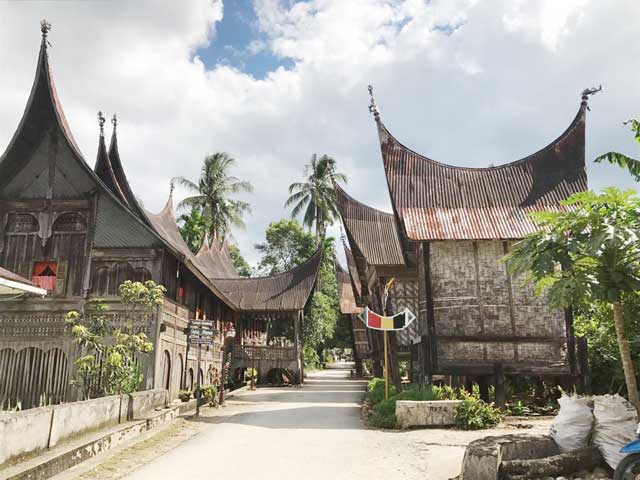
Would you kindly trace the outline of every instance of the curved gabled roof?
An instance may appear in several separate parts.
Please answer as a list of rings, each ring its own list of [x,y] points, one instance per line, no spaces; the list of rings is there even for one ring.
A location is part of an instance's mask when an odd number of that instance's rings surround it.
[[[396,226],[394,215],[383,212],[368,206],[356,200],[347,194],[339,185],[334,185],[336,193],[338,208],[349,237],[354,241],[358,249],[363,255],[369,265],[405,265],[402,249]]]
[[[382,154],[387,181],[394,209],[405,229],[408,238],[414,240],[459,239],[518,239],[538,229],[529,216],[529,212],[561,208],[560,202],[573,194],[588,189],[585,165],[585,120],[587,108],[586,98],[583,98],[579,111],[569,126],[558,138],[537,152],[522,159],[496,167],[480,168],[458,167],[441,163],[419,154],[400,143],[388,130],[376,114]]]
[[[196,256],[208,278],[238,278],[239,276],[230,257],[228,244],[225,239],[220,245],[215,239],[210,246],[208,236],[206,236]]]
[[[343,238],[343,243],[349,276],[351,280],[352,285],[355,296],[357,302],[360,303],[362,299],[362,284],[360,279],[360,275],[354,258],[351,250]]]
[[[357,305],[353,288],[351,281],[350,274],[346,272],[340,264],[336,260],[336,276],[338,291],[341,314],[358,314],[362,310]]]
[[[152,229],[163,239],[185,265],[189,271],[195,275],[201,281],[217,296],[230,307],[234,308],[235,304],[208,278],[204,269],[201,263],[191,251],[179,231],[174,214],[173,207],[173,192],[171,191],[165,207],[157,214],[144,210],[144,214],[150,224]]]
[[[106,148],[103,131],[100,132],[99,141],[96,163],[94,169],[95,173],[114,194],[120,201],[127,205],[127,202],[117,180],[112,167],[110,158]]]
[[[115,114],[112,121],[114,124],[108,154],[108,156],[115,179],[125,202],[129,207],[139,218],[148,223],[144,210],[139,203],[133,192],[126,175],[121,160],[118,147],[116,128],[116,121]]]
[[[63,141],[68,145],[74,158],[87,175],[95,178],[91,169],[86,163],[72,134],[60,103],[51,73],[48,56],[46,35],[43,34],[33,85],[22,117],[16,130],[4,153],[0,158],[0,177],[5,181],[17,174],[23,166],[25,159],[30,156],[39,145],[44,133],[54,129],[61,134]]]
[[[322,259],[322,250],[320,247],[315,254],[304,263],[286,272],[265,277],[222,279],[210,279],[234,304],[238,310],[249,312],[276,311],[298,311],[303,310],[313,291]]]

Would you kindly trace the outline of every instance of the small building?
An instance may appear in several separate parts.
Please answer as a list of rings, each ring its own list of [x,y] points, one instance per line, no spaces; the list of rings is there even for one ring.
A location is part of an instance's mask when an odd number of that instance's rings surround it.
[[[393,136],[383,122],[373,98],[371,107],[376,123],[393,214],[378,211],[359,202],[338,187],[339,209],[355,265],[351,276],[353,285],[362,284],[361,304],[380,310],[383,287],[392,276],[396,278],[389,300],[391,313],[407,306],[417,315],[416,328],[397,334],[394,355],[410,360],[413,379],[429,382],[437,374],[480,381],[481,386],[496,375],[530,375],[563,380],[570,383],[583,373],[577,355],[572,312],[550,308],[545,298],[536,296],[529,285],[507,273],[503,259],[512,244],[538,228],[528,214],[538,211],[563,209],[561,202],[572,194],[586,190],[587,182],[584,154],[587,97],[583,96],[578,112],[565,131],[546,147],[524,158],[504,165],[481,168],[458,167],[435,161],[408,148]],[[374,346],[374,354],[379,360],[380,352]]]

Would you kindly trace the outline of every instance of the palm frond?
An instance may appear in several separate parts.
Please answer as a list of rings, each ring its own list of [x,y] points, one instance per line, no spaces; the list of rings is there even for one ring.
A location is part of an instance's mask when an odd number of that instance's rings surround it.
[[[616,165],[628,171],[636,181],[640,181],[640,161],[639,161],[621,153],[615,152],[609,152],[598,157],[593,161],[596,163],[606,162],[613,165]]]
[[[194,192],[199,192],[199,187],[193,182],[184,177],[178,176],[179,177],[174,177],[172,178],[172,182],[174,182],[185,188]]]

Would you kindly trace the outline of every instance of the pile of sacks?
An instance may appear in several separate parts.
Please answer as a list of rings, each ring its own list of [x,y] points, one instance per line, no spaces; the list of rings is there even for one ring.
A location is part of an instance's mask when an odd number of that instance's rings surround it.
[[[565,452],[587,447],[593,445],[597,447],[606,463],[614,470],[625,455],[619,451],[624,446],[635,439],[638,420],[635,408],[625,399],[618,395],[607,395],[588,397],[582,397],[575,395],[564,395],[559,399],[560,409],[558,415],[554,418],[550,433],[561,451]]]

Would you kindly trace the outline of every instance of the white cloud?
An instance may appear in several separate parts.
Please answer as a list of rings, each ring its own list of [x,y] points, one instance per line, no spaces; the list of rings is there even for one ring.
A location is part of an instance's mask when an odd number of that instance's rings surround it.
[[[225,65],[208,70],[194,54],[199,47],[215,39],[215,25],[222,17],[222,2],[195,0],[189,2],[159,1],[120,2],[115,9],[112,2],[0,2],[0,59],[5,75],[0,76],[0,150],[6,146],[21,116],[32,81],[39,42],[39,20],[45,16],[53,23],[51,61],[60,97],[77,140],[91,165],[95,157],[97,138],[95,111],[118,112],[121,151],[132,185],[150,209],[161,209],[168,192],[169,178],[177,174],[196,178],[203,155],[219,149],[233,154],[240,163],[236,174],[253,182],[256,193],[247,197],[255,207],[246,232],[235,232],[242,249],[253,260],[252,243],[261,239],[267,224],[288,214],[283,208],[287,185],[301,177],[303,165],[314,152],[333,155],[350,178],[349,191],[372,206],[389,207],[374,123],[367,110],[367,84],[373,83],[385,123],[403,142],[436,159],[457,165],[480,166],[503,163],[533,152],[553,139],[569,124],[578,107],[581,89],[603,83],[604,93],[593,99],[588,123],[587,158],[614,148],[633,153],[635,146],[621,121],[640,114],[639,73],[634,60],[640,57],[640,44],[635,40],[640,24],[640,2],[583,0],[533,2],[505,0],[468,1],[460,0],[315,0],[293,3],[271,0],[255,0],[259,27],[265,39],[265,46],[277,56],[295,59],[293,69],[280,68],[261,80]],[[592,186],[626,182],[615,169],[590,167]]]

